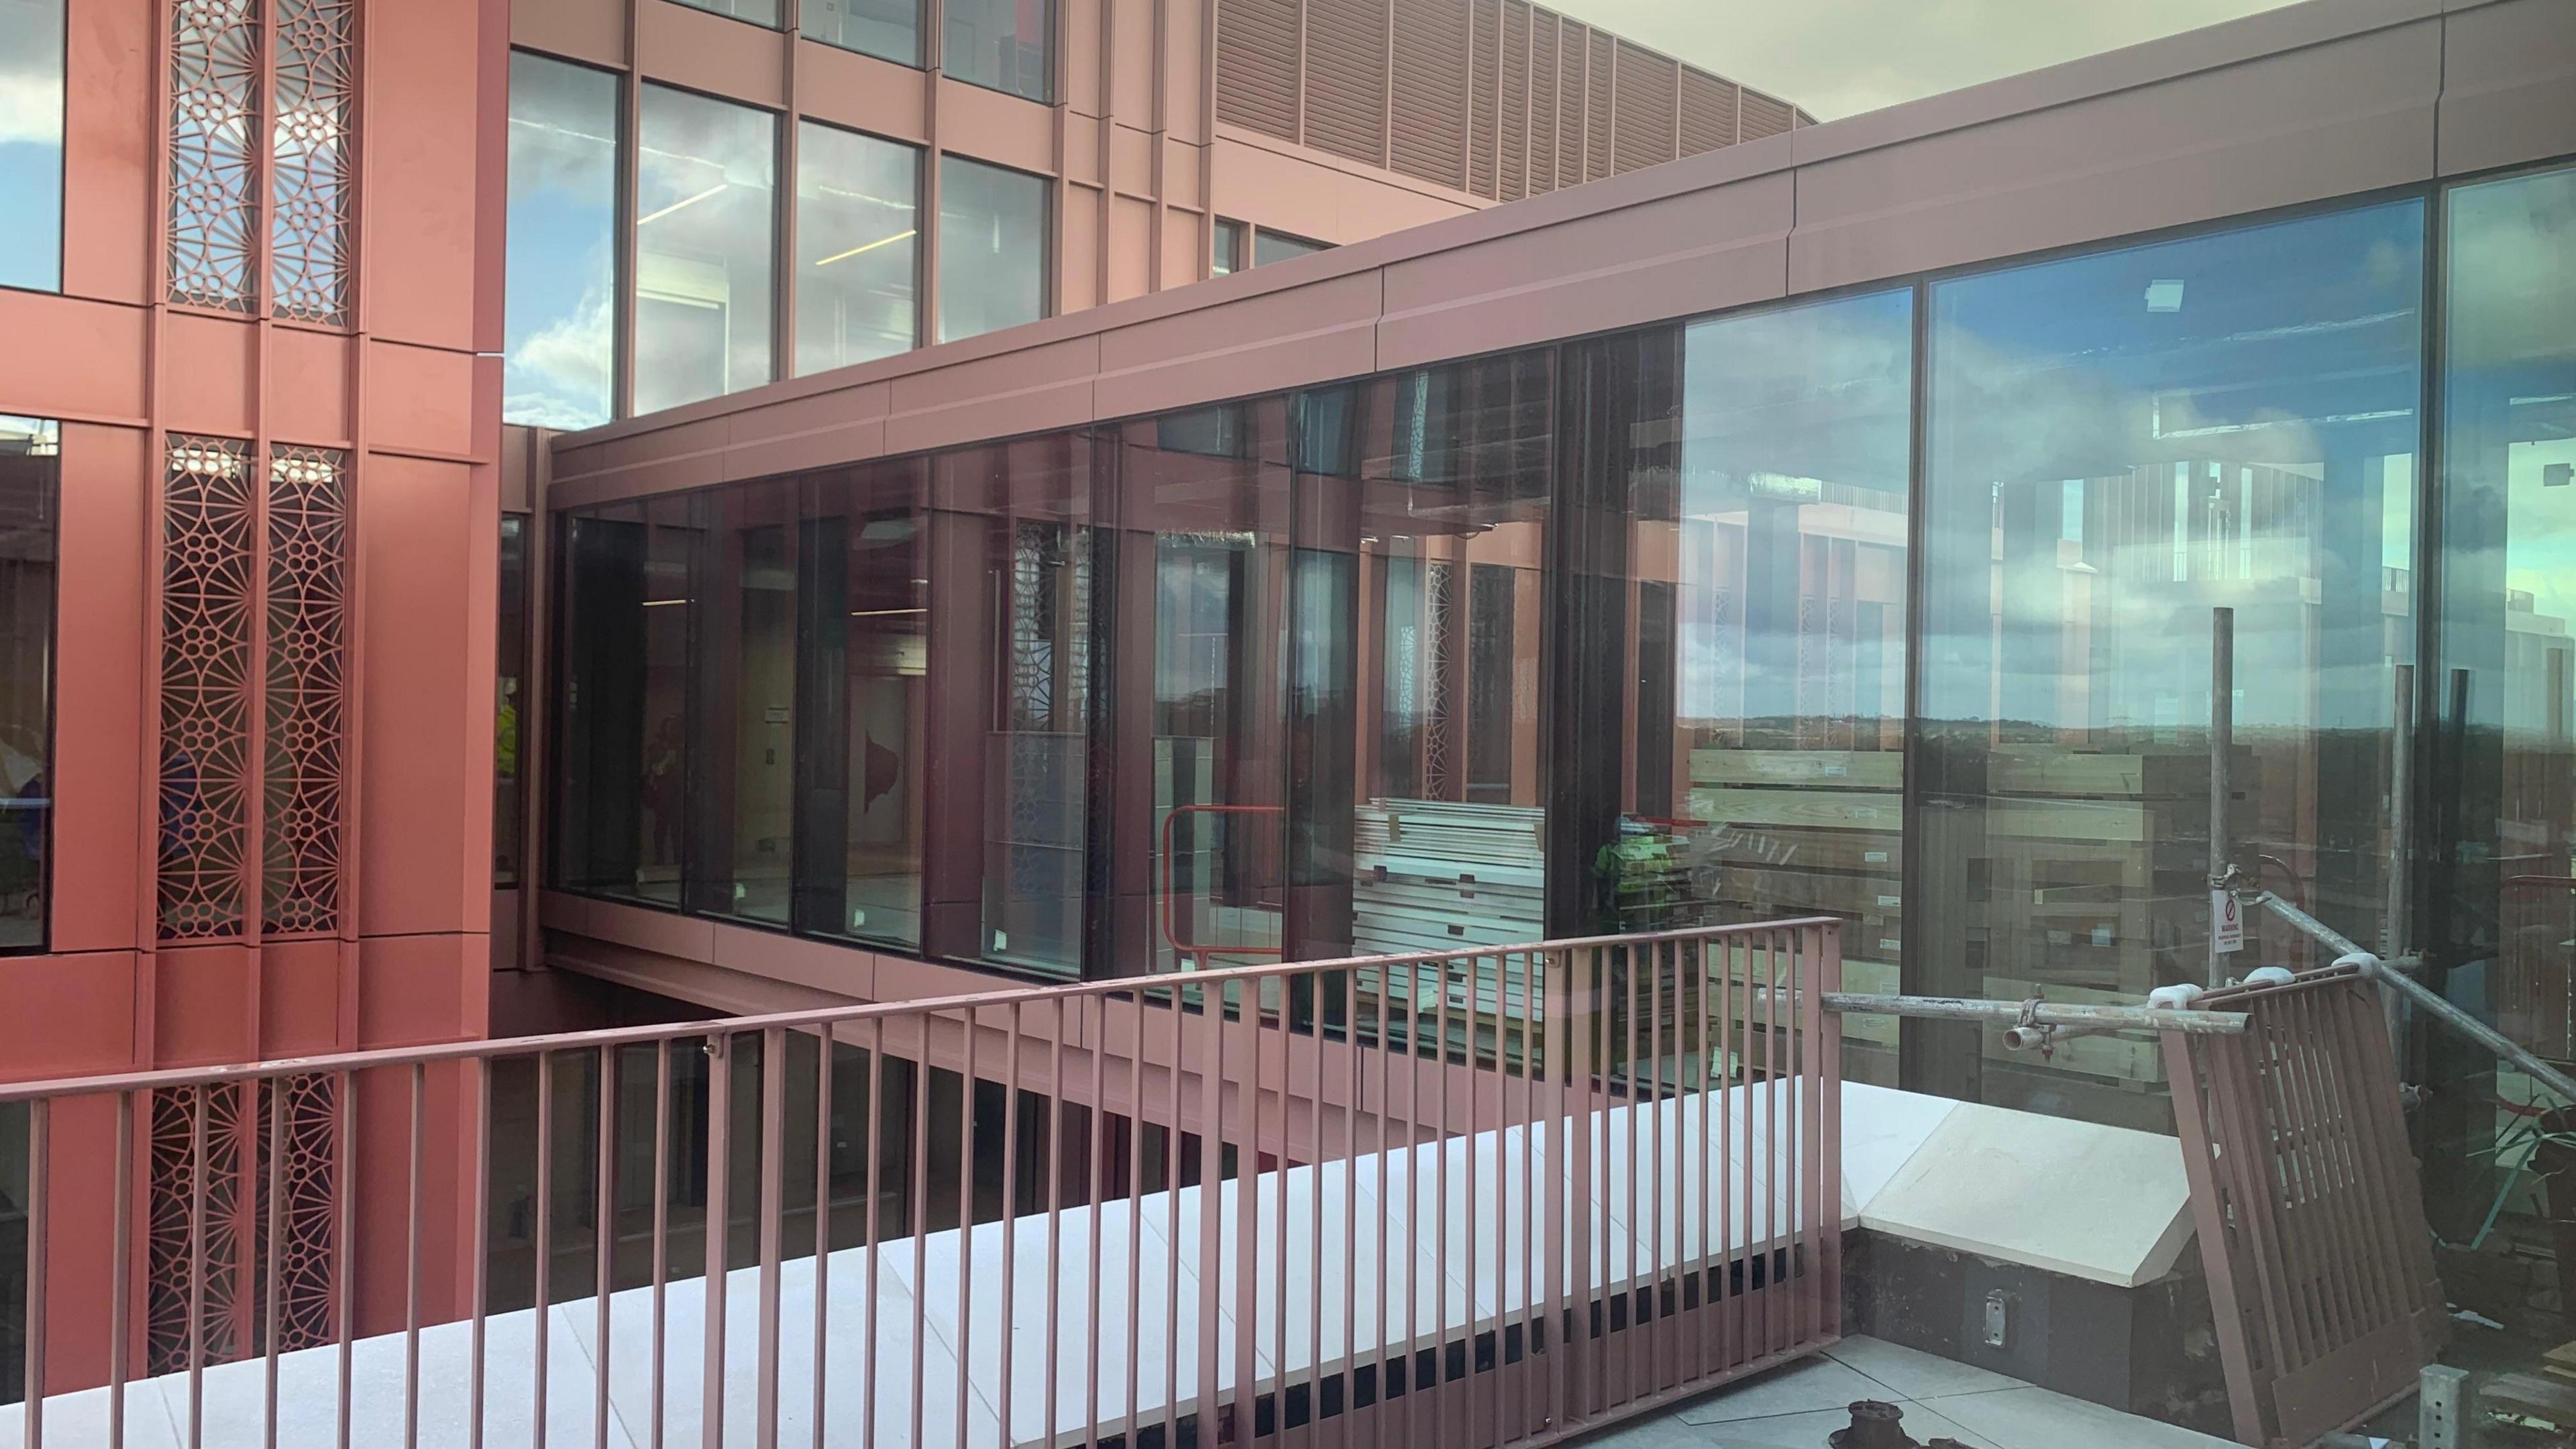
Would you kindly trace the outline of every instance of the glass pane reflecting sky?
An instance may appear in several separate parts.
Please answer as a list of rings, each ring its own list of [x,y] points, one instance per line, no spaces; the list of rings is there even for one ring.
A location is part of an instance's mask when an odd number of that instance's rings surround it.
[[[64,0],[0,0],[0,199],[0,285],[53,290],[60,286],[64,43]]]
[[[608,421],[612,395],[617,79],[611,75],[514,51],[512,56],[504,387],[504,418],[508,421],[570,430]]]

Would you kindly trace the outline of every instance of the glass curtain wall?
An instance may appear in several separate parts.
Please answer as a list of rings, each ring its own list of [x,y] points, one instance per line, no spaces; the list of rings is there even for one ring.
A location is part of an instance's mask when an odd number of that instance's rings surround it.
[[[1115,773],[1110,891],[1114,971],[1139,960],[1156,972],[1240,965],[1281,958],[1286,762],[1280,687],[1287,569],[1288,401],[1277,397],[1118,425],[1105,431],[1113,480],[1117,638],[1152,648],[1115,654],[1108,742]]]
[[[615,356],[616,222],[620,80],[615,75],[523,52],[511,53],[504,375],[504,420],[566,430],[596,426],[612,417]]]
[[[2135,1001],[2154,987],[2239,973],[2253,964],[2323,965],[2313,945],[2271,919],[2249,922],[2246,952],[2234,962],[2211,953],[2213,615],[2233,611],[2232,798],[2215,864],[2278,891],[2354,939],[2377,942],[2391,895],[2393,730],[2402,668],[2414,660],[2413,506],[2421,392],[2423,206],[2407,201],[1960,278],[1931,286],[1920,813],[1908,982],[1942,995]],[[2071,1043],[2045,1066],[2009,1056],[1973,1029],[1909,1022],[1924,1085],[1951,1095],[2170,1131],[2157,1047],[2110,1036]]]
[[[1579,657],[1568,661],[1566,740],[1618,738],[1621,755],[1570,747],[1560,769],[1581,813],[1560,836],[1569,859],[1584,862],[1584,930],[1633,932],[1821,914],[1844,920],[1845,979],[1854,990],[1895,992],[1901,971],[1903,742],[1914,296],[1902,290],[1745,314],[1603,340],[1577,349],[1580,469],[1568,486],[1584,539],[1571,550],[1564,588]],[[1894,1021],[1849,1018],[1846,1072],[1892,1086],[1896,1076]]]
[[[692,816],[684,859],[685,898],[696,913],[783,926],[790,916],[797,645],[798,494],[792,479],[714,491],[700,498],[695,605],[690,611],[692,720],[688,804]]]
[[[944,73],[957,79],[1043,103],[1052,101],[1053,0],[944,0],[945,27],[940,63]]]
[[[799,548],[800,670],[797,686],[798,866],[794,923],[800,930],[916,950],[921,948],[925,793],[929,752],[927,463],[910,459],[830,471],[805,480]]]
[[[1251,265],[1263,266],[1330,249],[1330,244],[1265,229],[1256,229],[1253,236]]]
[[[2576,168],[2458,187],[2447,195],[2440,640],[2443,674],[2431,692],[2443,727],[2424,797],[2437,843],[2426,938],[2436,944],[2444,992],[2538,1054],[2563,1063],[2576,1058],[2576,636],[2576,206]],[[2493,1058],[2441,1039],[2429,1042],[2436,1219],[2454,1236],[2476,1231],[2497,1191],[2496,1166],[2527,1164],[2533,1149],[2527,1126],[2498,1154],[2496,1100],[2526,1105],[2546,1099],[2519,1073],[2498,1074]],[[2561,1283],[2576,1288],[2576,1237],[2563,1191],[2553,1189]]]
[[[801,33],[808,38],[909,66],[921,65],[921,0],[804,0],[800,14]]]
[[[684,496],[621,504],[567,516],[564,527],[560,656],[562,660],[554,877],[563,887],[663,906],[680,905],[683,843],[691,794],[690,681],[705,496]]]
[[[779,22],[781,0],[678,0],[683,4],[699,9],[768,27],[775,28]]]
[[[0,197],[9,198],[0,209],[0,286],[53,291],[61,286],[65,45],[65,0],[0,0]]]
[[[796,313],[796,371],[802,375],[909,351],[919,343],[917,272],[921,152],[917,148],[808,121],[801,123],[798,162]]]
[[[1045,314],[1046,293],[1048,184],[1044,178],[951,156],[941,156],[938,341],[950,341],[1038,319]]]
[[[648,83],[641,96],[636,194],[635,412],[646,413],[766,383],[772,379],[772,292],[776,117],[764,112]]]
[[[526,696],[530,563],[527,514],[512,513],[501,517],[497,568],[498,618],[495,655],[496,693],[493,840],[494,886],[506,888],[520,884],[524,849],[521,802],[523,745],[528,703]]]
[[[46,939],[47,863],[53,789],[50,755],[53,721],[51,696],[59,516],[59,439],[55,423],[0,416],[0,952],[43,949]]]

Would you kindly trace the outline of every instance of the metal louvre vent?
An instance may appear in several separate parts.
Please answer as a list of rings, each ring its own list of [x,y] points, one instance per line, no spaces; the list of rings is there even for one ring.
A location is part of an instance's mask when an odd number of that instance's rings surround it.
[[[1559,184],[1558,174],[1560,109],[1561,21],[1553,15],[1533,12],[1531,29],[1530,134],[1526,194],[1540,194],[1554,190]]]
[[[1686,67],[1681,71],[1679,91],[1681,155],[1693,155],[1735,144],[1737,89],[1732,83]]]
[[[1307,6],[1305,143],[1331,153],[1377,166],[1385,164],[1388,147],[1387,43],[1390,0],[1310,0]]]
[[[1676,62],[1621,40],[1616,49],[1617,86],[1614,125],[1614,171],[1628,172],[1674,159],[1678,77]]]
[[[1300,0],[1227,0],[1218,9],[1218,119],[1287,140],[1297,140]]]
[[[1793,112],[1786,103],[1747,89],[1742,95],[1743,115],[1743,139],[1748,140],[1781,133],[1791,129]]]
[[[1500,75],[1497,198],[1516,200],[1527,193],[1528,185],[1531,69],[1530,64],[1531,10],[1519,0],[1504,0],[1500,11],[1499,68]]]
[[[1602,179],[1612,174],[1613,158],[1612,146],[1614,93],[1616,81],[1614,38],[1600,32],[1587,30],[1585,37],[1584,67],[1583,144],[1580,175],[1583,181]]]
[[[1500,128],[1497,121],[1498,91],[1504,71],[1500,63],[1502,19],[1501,0],[1473,0],[1469,95],[1471,110],[1468,127],[1468,189],[1481,196],[1496,197]],[[1516,86],[1519,72],[1512,71],[1512,78]]]
[[[1466,138],[1470,28],[1467,0],[1407,0],[1394,8],[1392,110],[1393,114],[1392,169],[1457,189],[1466,189]]]

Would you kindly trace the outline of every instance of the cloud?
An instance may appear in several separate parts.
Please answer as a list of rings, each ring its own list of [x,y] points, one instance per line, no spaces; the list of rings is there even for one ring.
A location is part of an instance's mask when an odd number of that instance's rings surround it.
[[[505,360],[504,416],[508,421],[562,429],[586,428],[605,422],[612,354],[612,323],[605,293],[587,291],[578,306],[533,332],[509,351]]]
[[[2067,0],[1799,0],[1557,0],[1556,9],[1730,78],[1784,97],[1823,120],[1853,114],[2276,8],[2287,0],[2164,0],[2146,4],[2071,3]]]

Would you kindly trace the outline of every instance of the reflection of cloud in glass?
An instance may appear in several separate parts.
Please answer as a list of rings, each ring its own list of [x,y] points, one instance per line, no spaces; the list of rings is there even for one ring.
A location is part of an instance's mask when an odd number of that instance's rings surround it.
[[[29,143],[53,148],[61,143],[64,100],[62,22],[63,0],[0,0],[0,36],[9,37],[0,47],[0,146]]]
[[[606,294],[594,292],[583,297],[575,310],[557,317],[515,344],[505,358],[504,416],[511,422],[558,429],[580,429],[606,422],[613,324]]]

